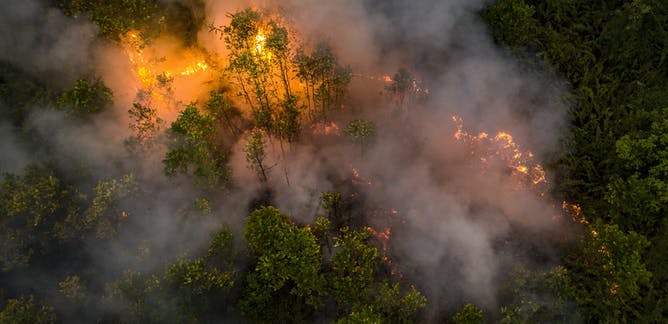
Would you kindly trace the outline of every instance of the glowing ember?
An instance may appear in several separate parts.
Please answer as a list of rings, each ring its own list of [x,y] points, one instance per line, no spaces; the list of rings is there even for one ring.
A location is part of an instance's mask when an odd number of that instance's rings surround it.
[[[354,167],[352,169],[353,176],[351,180],[353,184],[364,184],[370,186],[374,185],[373,184],[370,180],[363,178],[360,174],[359,169],[358,169]]]
[[[456,140],[464,142],[471,146],[471,154],[476,155],[481,154],[480,161],[486,163],[496,160],[503,161],[508,167],[512,174],[527,180],[530,184],[543,186],[547,184],[545,172],[542,166],[533,161],[534,154],[529,151],[522,151],[519,146],[514,140],[512,135],[506,132],[500,131],[492,138],[487,132],[481,132],[476,135],[470,134],[464,130],[462,117],[452,115],[452,119],[456,126],[456,130],[453,135]],[[541,188],[541,193],[547,188]]]
[[[387,245],[391,235],[391,228],[387,227],[382,231],[380,231],[380,232],[369,226],[367,230],[381,242],[383,250],[385,253],[387,250]]]
[[[589,223],[585,218],[583,215],[581,207],[575,204],[571,204],[563,200],[562,205],[562,209],[565,213],[570,215],[573,222],[584,224],[589,224]]]
[[[340,136],[341,132],[339,126],[334,122],[327,123],[323,122],[315,124],[312,126],[313,130],[313,134],[318,135],[329,135]]]

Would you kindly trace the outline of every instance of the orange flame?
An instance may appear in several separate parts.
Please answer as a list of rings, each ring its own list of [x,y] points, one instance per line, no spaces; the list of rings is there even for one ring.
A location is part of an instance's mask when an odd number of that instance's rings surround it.
[[[547,182],[545,172],[541,165],[533,161],[534,154],[529,151],[522,151],[511,134],[500,130],[493,138],[487,132],[481,132],[476,135],[470,134],[464,130],[462,117],[457,116],[452,116],[452,121],[455,123],[456,129],[453,135],[456,140],[468,143],[471,147],[471,155],[479,154],[480,147],[488,151],[480,157],[480,161],[484,163],[494,160],[500,160],[506,163],[509,169],[514,175],[526,180],[535,186],[541,184],[546,186]],[[545,188],[540,189],[545,190]]]

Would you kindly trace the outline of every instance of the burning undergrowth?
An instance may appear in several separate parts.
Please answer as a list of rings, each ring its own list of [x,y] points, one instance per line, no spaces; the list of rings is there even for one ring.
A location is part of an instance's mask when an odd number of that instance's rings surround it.
[[[115,42],[95,46],[95,69],[115,94],[112,110],[92,118],[94,127],[65,127],[54,140],[64,155],[81,156],[91,168],[109,177],[134,172],[142,194],[136,203],[121,203],[123,231],[113,242],[88,248],[92,261],[111,278],[130,265],[143,271],[156,270],[183,254],[206,245],[207,234],[224,222],[239,234],[249,212],[261,206],[274,205],[304,227],[325,215],[336,229],[344,227],[367,231],[382,257],[382,271],[397,282],[412,282],[429,298],[428,319],[440,318],[441,313],[452,313],[465,300],[493,310],[500,303],[496,296],[508,270],[517,266],[546,268],[558,263],[554,245],[565,242],[561,233],[571,220],[550,196],[550,176],[544,162],[556,145],[564,111],[559,84],[550,76],[525,71],[494,46],[475,13],[485,1],[416,1],[409,6],[398,1],[355,1],[223,2],[211,1],[206,4],[207,23],[202,25],[196,42],[187,46],[167,34],[152,39],[135,30],[123,31]],[[35,118],[31,121],[45,137],[63,116]],[[201,203],[210,218],[187,218],[194,201]],[[66,146],[84,140],[91,155]],[[250,5],[258,5],[261,10],[245,9]]]

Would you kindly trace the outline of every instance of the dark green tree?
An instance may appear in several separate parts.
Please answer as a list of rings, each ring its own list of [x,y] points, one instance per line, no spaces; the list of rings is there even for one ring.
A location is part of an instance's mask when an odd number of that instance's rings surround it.
[[[112,104],[113,92],[98,78],[93,80],[81,79],[77,80],[72,89],[61,94],[56,101],[57,106],[68,114],[77,117],[83,117],[100,112]]]
[[[642,259],[642,255],[649,244],[645,237],[634,232],[625,233],[616,225],[605,224],[599,221],[589,226],[582,243],[582,248],[566,258],[567,280],[567,294],[576,300],[581,310],[584,319],[588,321],[619,322],[637,321],[643,315],[639,313],[642,292],[649,288],[652,275],[647,269]]]
[[[266,183],[268,179],[268,173],[269,169],[266,165],[265,158],[265,150],[264,152],[265,142],[261,130],[253,130],[251,133],[243,150],[246,155],[246,159],[248,163],[248,168],[256,172],[261,182]]]
[[[453,316],[453,322],[457,324],[479,324],[484,323],[484,318],[482,310],[476,306],[472,304],[466,304],[461,311],[460,311]]]
[[[215,119],[211,115],[200,113],[192,103],[184,109],[173,123],[168,131],[168,151],[163,161],[165,175],[174,176],[179,173],[188,174],[191,169],[196,184],[206,189],[214,189],[226,185],[229,173],[227,166],[227,156],[224,150],[216,141],[217,132]]]
[[[366,120],[359,119],[355,119],[350,121],[343,131],[345,135],[349,137],[355,144],[359,145],[360,149],[363,154],[370,144],[375,140],[376,132],[376,127],[374,123],[370,121]]]
[[[31,294],[29,298],[11,299],[8,300],[4,308],[0,313],[0,322],[3,323],[29,324],[38,323],[57,323],[57,319],[55,310],[53,307],[36,302],[33,296]]]
[[[324,279],[319,272],[322,261],[322,255],[317,239],[309,227],[298,227],[290,222],[289,216],[272,207],[263,207],[250,214],[244,231],[254,262],[253,270],[246,275],[245,286],[240,303],[241,310],[246,316],[259,321],[294,322],[303,321],[312,316],[315,309],[321,305],[321,293]]]

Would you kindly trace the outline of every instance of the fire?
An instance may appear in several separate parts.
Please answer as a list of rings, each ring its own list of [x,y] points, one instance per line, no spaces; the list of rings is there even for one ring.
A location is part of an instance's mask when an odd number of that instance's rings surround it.
[[[373,228],[369,226],[367,230],[380,241],[381,241],[383,250],[385,253],[387,250],[387,245],[391,235],[391,228],[387,227],[382,231],[378,231]]]
[[[320,123],[315,124],[311,127],[313,128],[313,133],[316,135],[329,135],[340,136],[341,132],[339,126],[334,122],[324,123],[326,122],[322,122]]]
[[[180,73],[180,75],[185,76],[187,76],[201,71],[205,71],[208,69],[208,65],[203,61],[200,61],[196,63],[188,66]]]
[[[373,184],[370,180],[363,178],[360,174],[359,169],[352,167],[352,170],[353,176],[351,180],[353,184],[365,184],[369,186],[372,186]]]
[[[258,54],[262,54],[263,52],[263,48],[266,41],[266,36],[265,36],[263,31],[260,29],[255,39],[256,46],[255,47],[256,51]]]
[[[490,161],[497,160],[503,161],[514,176],[519,176],[535,186],[540,185],[546,186],[547,182],[545,172],[541,165],[533,161],[534,155],[531,151],[522,151],[520,147],[514,140],[512,135],[504,131],[500,131],[492,137],[487,132],[481,132],[476,135],[473,135],[464,130],[462,117],[457,116],[452,116],[452,120],[456,126],[456,130],[453,135],[456,140],[464,142],[471,146],[471,154],[476,155],[481,154],[480,161],[486,164]],[[547,188],[540,188],[543,191]]]

